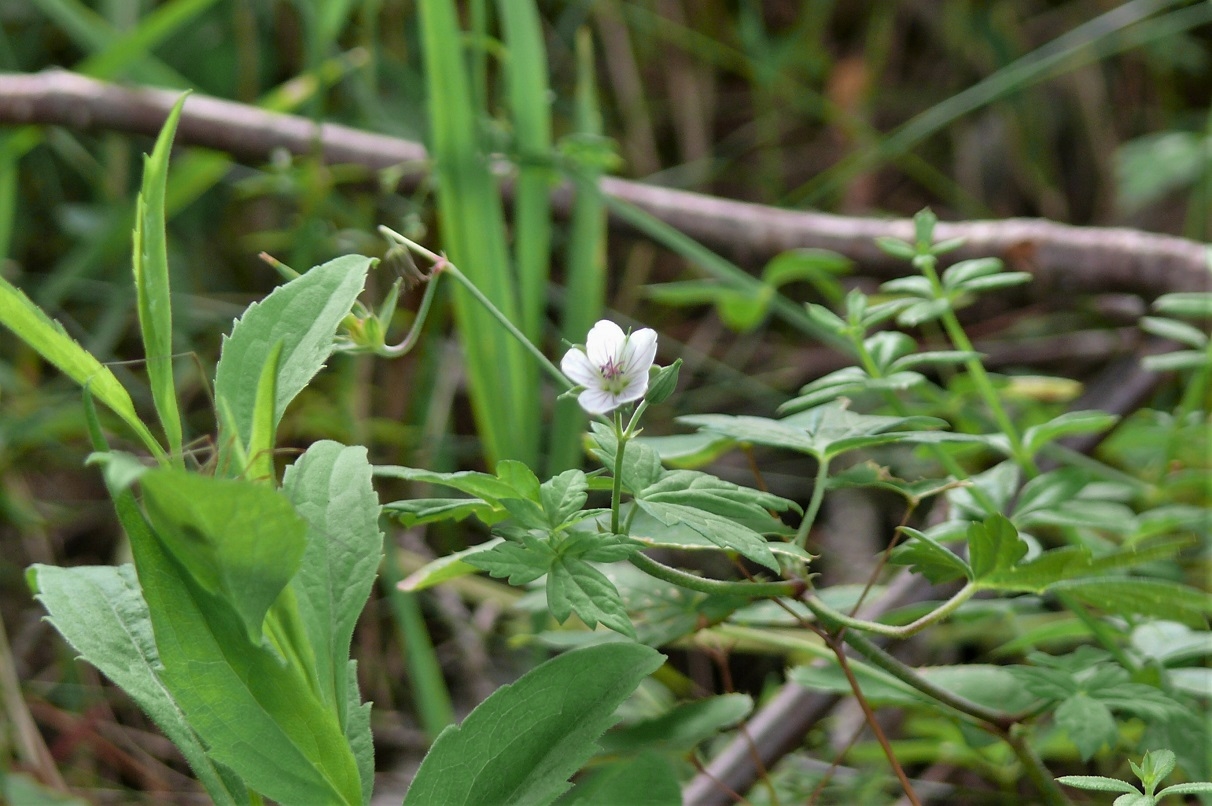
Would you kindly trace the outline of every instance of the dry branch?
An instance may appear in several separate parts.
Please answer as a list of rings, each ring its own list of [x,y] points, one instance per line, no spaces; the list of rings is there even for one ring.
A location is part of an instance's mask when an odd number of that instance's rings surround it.
[[[940,223],[936,234],[942,239],[965,237],[966,246],[951,255],[953,259],[995,255],[1004,258],[1012,269],[1030,271],[1037,277],[1029,293],[1038,296],[1125,292],[1152,298],[1166,292],[1206,290],[1212,281],[1212,249],[1183,238],[1123,228],[1082,228],[1036,219]],[[911,221],[849,217],[777,208],[607,177],[600,186],[609,195],[636,205],[708,246],[747,265],[763,262],[781,251],[802,246],[832,249],[858,262],[863,271],[883,278],[904,274],[908,266],[881,253],[872,242],[878,236],[912,238]],[[419,143],[291,115],[272,113],[252,106],[195,94],[186,103],[177,134],[178,143],[222,150],[245,162],[265,162],[276,148],[296,154],[319,154],[328,163],[359,164],[373,170],[406,166],[402,187],[413,188],[424,176],[427,153]],[[0,123],[54,125],[156,135],[179,92],[171,90],[124,87],[54,70],[35,74],[0,74]],[[556,212],[567,214],[573,196],[566,185],[553,193]]]

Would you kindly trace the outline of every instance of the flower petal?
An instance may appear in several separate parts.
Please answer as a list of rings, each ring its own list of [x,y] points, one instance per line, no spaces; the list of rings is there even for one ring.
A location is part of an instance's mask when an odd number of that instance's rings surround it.
[[[565,354],[561,362],[561,371],[576,384],[592,388],[600,386],[602,381],[599,368],[592,363],[584,351],[578,348],[571,348]]]
[[[640,399],[646,394],[648,386],[648,373],[646,372],[640,375],[630,378],[627,386],[615,396],[616,400],[616,406],[625,403]]]
[[[588,333],[586,340],[586,353],[591,363],[599,368],[616,359],[626,336],[618,325],[609,320],[599,320]]]
[[[628,337],[619,360],[623,373],[629,375],[642,373],[646,377],[649,369],[655,360],[657,345],[657,333],[647,327],[633,333]]]
[[[588,388],[578,396],[578,402],[584,410],[591,414],[605,414],[617,408],[623,402],[605,390],[597,388]]]

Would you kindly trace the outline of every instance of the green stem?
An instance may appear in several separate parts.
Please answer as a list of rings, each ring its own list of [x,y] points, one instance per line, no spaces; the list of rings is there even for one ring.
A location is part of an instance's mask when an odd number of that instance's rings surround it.
[[[613,534],[620,534],[619,523],[621,499],[623,460],[627,436],[622,427],[622,417],[621,412],[616,410],[614,418],[616,441],[615,461],[613,470],[611,508],[611,530]]]
[[[1026,451],[1019,433],[1002,405],[982,362],[978,359],[970,359],[964,363],[966,369],[972,378],[978,392],[989,408],[999,429],[1007,436],[1015,460],[1032,476],[1039,475],[1039,470],[1032,456]],[[953,309],[949,306],[942,315],[941,320],[944,329],[955,348],[965,352],[975,352],[974,347],[960,323]],[[945,299],[946,295],[935,267],[936,259],[932,254],[917,262],[923,274],[929,281],[936,299]]]
[[[991,709],[958,696],[925,679],[912,668],[900,661],[866,638],[858,629],[846,629],[843,639],[871,662],[914,688],[946,706],[1004,730],[1014,723],[1014,718],[1009,714]],[[824,607],[812,597],[804,597],[803,600],[822,626],[831,631],[838,631],[845,625],[835,617],[833,610]]]
[[[635,553],[628,559],[636,568],[653,577],[685,588],[708,594],[760,598],[795,597],[805,589],[805,584],[800,581],[759,582],[723,581],[704,578],[667,566],[641,553]]]
[[[536,360],[543,369],[559,384],[567,390],[574,386],[555,365],[498,309],[493,302],[452,263],[443,256],[433,252],[385,226],[379,226],[380,232],[433,262],[436,272],[448,273],[458,281]]]
[[[973,596],[977,589],[972,583],[968,583],[953,596],[937,608],[911,623],[903,626],[895,626],[858,619],[832,609],[815,597],[811,597],[814,605],[822,612],[826,613],[831,620],[846,627],[858,629],[870,633],[897,639],[905,639],[948,617]]]
[[[1037,754],[1022,734],[1019,726],[1014,726],[1006,732],[1005,739],[1017,757],[1026,775],[1034,784],[1045,802],[1051,806],[1069,806],[1071,802]]]
[[[388,358],[398,357],[410,352],[415,345],[428,314],[437,290],[441,272],[436,272],[430,276],[427,282],[427,286],[412,326],[403,340],[398,344],[389,346],[385,345],[376,351],[378,355]],[[384,322],[384,326],[387,326],[388,322]]]
[[[810,502],[794,538],[794,543],[800,548],[805,548],[810,530],[819,512],[827,482],[829,462],[829,458],[819,457],[817,470]]]

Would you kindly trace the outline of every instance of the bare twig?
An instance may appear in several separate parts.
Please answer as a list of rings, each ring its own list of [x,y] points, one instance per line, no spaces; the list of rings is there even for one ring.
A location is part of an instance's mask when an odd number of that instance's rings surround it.
[[[1031,271],[1037,279],[1028,292],[1038,296],[1101,292],[1128,292],[1152,298],[1167,292],[1207,289],[1211,280],[1209,247],[1186,239],[1122,228],[1081,228],[1032,218],[939,224],[935,234],[941,239],[966,238],[965,246],[948,256],[954,260],[997,255],[1017,269]],[[744,263],[761,262],[782,251],[800,246],[833,249],[860,263],[864,271],[885,278],[908,272],[911,267],[880,252],[872,242],[878,235],[912,239],[911,221],[850,217],[775,208],[608,177],[600,183],[605,194],[637,206],[709,246]],[[327,162],[363,165],[372,170],[400,169],[403,188],[415,187],[426,175],[427,152],[419,143],[275,112],[196,94],[186,103],[177,134],[177,142],[222,150],[248,162],[265,161],[275,149],[318,155]],[[0,74],[0,123],[55,125],[156,135],[179,92],[172,90],[122,87],[57,70],[33,74]],[[567,183],[554,191],[553,202],[558,213],[568,214],[574,191]]]

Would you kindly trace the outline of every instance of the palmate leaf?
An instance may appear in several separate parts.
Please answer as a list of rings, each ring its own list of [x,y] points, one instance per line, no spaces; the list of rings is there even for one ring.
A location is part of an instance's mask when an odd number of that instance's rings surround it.
[[[613,630],[634,639],[636,635],[618,591],[604,574],[582,559],[568,556],[560,556],[549,566],[546,584],[548,607],[558,622],[563,623],[574,612],[591,628],[600,623]]]
[[[615,720],[614,711],[643,678],[660,666],[664,658],[651,648],[637,644],[613,642],[574,650],[544,663],[515,682],[498,689],[459,725],[443,731],[422,763],[405,798],[405,806],[436,804],[548,804],[568,788],[568,779],[594,753],[596,740]]]
[[[687,505],[638,499],[636,503],[643,511],[666,526],[683,526],[694,531],[721,548],[736,551],[747,558],[777,573],[780,569],[768,543],[760,534],[730,519]]]

